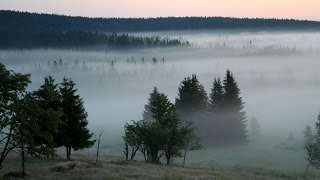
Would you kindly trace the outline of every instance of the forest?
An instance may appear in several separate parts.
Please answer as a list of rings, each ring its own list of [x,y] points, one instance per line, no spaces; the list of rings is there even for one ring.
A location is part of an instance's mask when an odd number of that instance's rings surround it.
[[[159,31],[182,30],[242,30],[247,30],[251,31],[260,30],[288,30],[292,31],[297,30],[320,30],[320,23],[316,21],[285,19],[249,18],[214,17],[170,17],[148,18],[99,18],[75,17],[52,14],[39,14],[35,13],[0,10],[0,30],[15,31],[18,29],[24,32],[37,32],[56,31],[61,32],[73,31],[106,32],[110,32]]]
[[[24,49],[47,48],[72,49],[79,48],[85,48],[112,49],[137,48],[163,47],[182,46],[189,46],[190,43],[177,38],[173,39],[169,38],[161,38],[157,36],[148,37],[136,36],[125,34],[119,34],[115,33],[109,34],[78,31],[72,31],[62,32],[54,31],[38,32],[34,32],[12,31],[0,30],[0,48],[5,49]]]

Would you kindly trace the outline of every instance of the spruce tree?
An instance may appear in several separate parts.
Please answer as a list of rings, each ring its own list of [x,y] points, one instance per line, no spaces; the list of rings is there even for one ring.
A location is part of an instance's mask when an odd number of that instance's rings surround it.
[[[159,93],[156,87],[154,87],[154,88],[148,99],[148,103],[145,105],[145,109],[142,115],[143,117],[143,121],[147,122],[151,122],[155,120],[154,119],[152,116],[152,111],[151,113],[152,105],[152,104],[155,99],[155,98]]]
[[[214,113],[218,113],[221,109],[221,103],[223,102],[224,94],[223,87],[220,78],[218,77],[219,78],[214,78],[213,86],[211,90],[211,92],[209,96],[209,112]]]
[[[252,139],[253,139],[261,135],[261,127],[258,120],[254,117],[252,117],[252,120],[251,118],[249,126],[250,128],[250,135]]]
[[[235,80],[233,75],[230,70],[227,70],[225,78],[223,81],[224,92],[224,96],[222,104],[223,111],[224,115],[223,119],[224,127],[220,127],[226,132],[222,135],[226,142],[234,144],[239,144],[246,143],[247,141],[246,118],[246,114],[244,110],[244,104],[242,100],[242,97],[240,97],[240,90],[236,81]]]
[[[192,75],[191,77],[188,77],[183,80],[178,90],[178,96],[175,101],[176,107],[179,114],[182,120],[186,122],[191,121],[195,121],[195,118],[199,118],[204,119],[208,104],[208,98],[203,86],[200,84],[196,75]]]
[[[91,147],[94,144],[95,140],[91,140],[93,134],[88,131],[87,127],[88,123],[87,118],[87,114],[84,107],[82,98],[76,94],[78,89],[75,89],[75,83],[70,79],[64,78],[62,83],[60,85],[59,90],[61,97],[61,104],[63,109],[62,124],[59,129],[59,132],[57,136],[56,141],[58,147],[65,146],[66,150],[67,159],[70,160],[71,156],[71,149],[77,150]]]

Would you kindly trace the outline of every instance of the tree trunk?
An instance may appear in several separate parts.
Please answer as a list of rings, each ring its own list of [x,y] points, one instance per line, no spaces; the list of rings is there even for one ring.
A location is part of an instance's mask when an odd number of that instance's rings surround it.
[[[11,140],[12,132],[13,129],[12,126],[11,126],[9,131],[5,145],[3,148],[2,153],[1,151],[0,162],[0,168],[1,170],[3,166],[2,165],[4,161],[4,160],[9,152],[10,151],[12,151],[8,149],[9,144]]]
[[[97,148],[96,159],[96,163],[95,161],[96,165],[98,163],[99,151],[100,143],[100,139],[99,137]]]
[[[183,162],[183,168],[185,165],[185,163],[187,152],[188,151],[186,147],[184,151]]]
[[[311,164],[311,161],[310,161],[307,166],[304,174],[304,179],[306,180],[307,178],[307,173],[309,168]]]
[[[24,178],[26,174],[25,169],[25,159],[26,161],[25,154],[25,150],[23,145],[21,148],[21,149],[22,165],[21,163],[22,167],[22,175],[21,173],[22,177],[23,178]]]
[[[138,148],[133,147],[132,150],[131,156],[131,160],[133,160],[136,154],[136,152],[140,149]]]
[[[66,147],[67,156],[67,160],[71,160],[71,147]]]
[[[125,149],[123,151],[126,157],[126,160],[129,160],[129,148],[127,142],[125,145]]]

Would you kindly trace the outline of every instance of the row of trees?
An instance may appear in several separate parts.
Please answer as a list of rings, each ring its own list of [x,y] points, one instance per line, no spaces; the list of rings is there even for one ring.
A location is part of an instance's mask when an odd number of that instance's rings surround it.
[[[248,138],[246,127],[246,114],[244,110],[244,104],[240,95],[240,90],[236,81],[231,71],[227,70],[224,80],[222,82],[219,77],[214,78],[213,85],[208,96],[203,86],[199,82],[196,75],[193,75],[184,79],[181,84],[178,90],[178,96],[175,101],[177,109],[182,120],[186,122],[195,122],[197,126],[199,134],[211,141],[210,144],[216,145],[233,144],[243,144],[247,142]]]
[[[166,37],[167,38],[161,38],[157,36],[153,36],[149,37],[145,36],[136,36],[125,34],[120,34],[114,33],[110,34],[100,33],[87,32],[83,31],[72,31],[62,32],[56,31],[30,32],[23,32],[16,30],[9,31],[0,29],[0,47],[5,48],[18,48],[16,49],[25,48],[79,48],[83,47],[87,48],[100,46],[103,48],[133,48],[156,47],[185,46],[189,46],[189,41],[183,41],[179,39]]]
[[[217,17],[169,17],[147,18],[98,18],[76,17],[48,14],[40,14],[24,12],[6,11],[0,11],[0,22],[2,22],[0,29],[5,29],[10,31],[20,29],[24,31],[38,31],[38,32],[50,30],[62,31],[78,30],[96,32],[94,31],[103,32],[129,32],[135,31],[139,32],[148,31],[185,30],[195,30],[206,29],[215,30],[228,29],[233,30],[237,29],[244,30],[242,29],[251,30],[295,30],[312,29],[319,30],[320,26],[319,22],[314,21],[300,20],[285,19],[243,18]]]
[[[87,120],[87,114],[83,105],[83,101],[77,93],[77,89],[75,89],[75,83],[70,79],[64,78],[62,83],[56,84],[52,77],[46,77],[43,85],[37,90],[30,92],[26,90],[30,82],[30,75],[17,73],[6,69],[4,65],[0,63],[0,141],[1,145],[0,152],[0,168],[3,167],[5,160],[9,153],[14,152],[20,154],[22,161],[22,175],[25,175],[25,161],[28,156],[47,158],[55,156],[55,147],[65,147],[68,161],[71,156],[71,149],[77,150],[89,147],[93,145],[95,141],[91,139],[92,135],[86,127],[88,123]]]
[[[126,122],[125,129],[125,134],[123,137],[126,147],[124,151],[127,161],[130,157],[131,161],[139,150],[142,154],[146,162],[159,163],[161,162],[161,158],[164,157],[167,165],[173,162],[173,158],[184,156],[184,163],[187,151],[192,150],[201,149],[200,139],[196,135],[194,132],[194,127],[192,123],[183,123],[179,117],[174,104],[170,102],[168,98],[165,94],[161,93],[155,87],[153,91],[150,95],[148,104],[145,106],[145,110],[143,114],[144,120],[134,121],[130,124]]]
[[[243,104],[238,86],[231,72],[227,70],[225,79],[221,83],[220,78],[215,78],[213,84],[209,97],[195,75],[186,78],[182,81],[178,91],[178,96],[175,100],[175,104],[171,103],[165,94],[161,93],[155,87],[151,94],[146,105],[143,114],[143,120],[126,123],[125,128],[125,133],[123,137],[125,144],[124,154],[126,155],[126,159],[133,159],[137,152],[141,152],[146,162],[159,163],[163,155],[166,160],[166,164],[170,164],[173,158],[183,156],[184,162],[188,151],[202,148],[200,141],[200,137],[204,137],[204,133],[210,139],[211,143],[216,145],[227,144],[232,145],[239,144],[243,144],[247,142],[246,118],[243,109]]]

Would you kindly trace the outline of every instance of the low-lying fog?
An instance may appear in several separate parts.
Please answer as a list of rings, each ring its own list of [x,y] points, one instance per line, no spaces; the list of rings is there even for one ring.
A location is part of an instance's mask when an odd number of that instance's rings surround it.
[[[32,74],[32,85],[30,89],[38,88],[43,82],[43,77],[47,75],[53,75],[59,83],[63,76],[70,77],[75,81],[80,94],[84,100],[90,126],[94,132],[102,126],[105,130],[103,142],[109,145],[122,143],[123,127],[125,123],[131,120],[140,120],[148,97],[154,86],[158,87],[160,91],[168,95],[173,103],[177,93],[178,87],[183,78],[192,74],[197,74],[208,93],[212,85],[213,78],[217,76],[224,77],[225,72],[228,68],[233,72],[241,90],[241,94],[245,103],[248,120],[255,116],[260,122],[263,136],[273,138],[281,137],[284,141],[291,131],[296,138],[302,138],[302,131],[306,125],[314,126],[320,107],[320,51],[320,33],[310,32],[284,33],[268,33],[264,32],[256,33],[235,33],[209,32],[205,31],[197,32],[160,32],[144,33],[144,35],[154,35],[180,37],[189,41],[195,46],[188,48],[166,48],[131,50],[88,51],[39,49],[32,50],[14,51],[0,50],[0,62],[5,64],[7,68],[20,72]],[[157,58],[156,64],[152,60],[153,56]],[[206,161],[205,156],[200,161]],[[305,154],[301,154],[301,161]],[[119,154],[123,151],[119,149]]]

